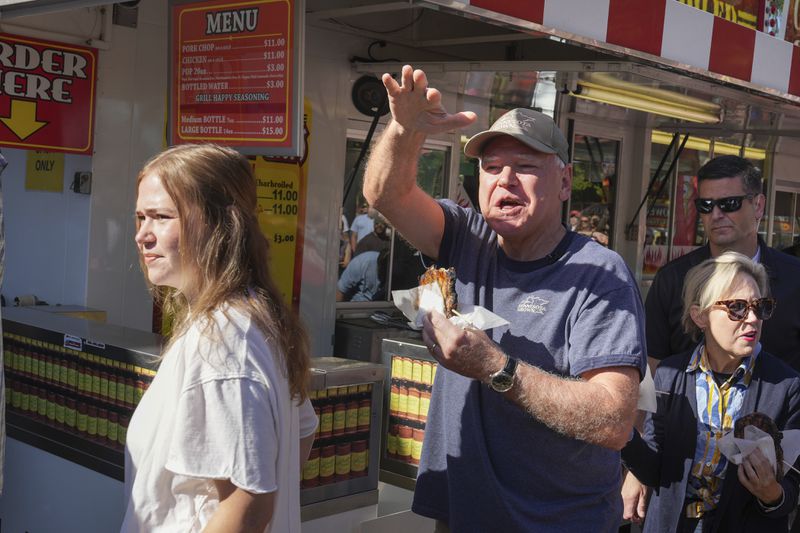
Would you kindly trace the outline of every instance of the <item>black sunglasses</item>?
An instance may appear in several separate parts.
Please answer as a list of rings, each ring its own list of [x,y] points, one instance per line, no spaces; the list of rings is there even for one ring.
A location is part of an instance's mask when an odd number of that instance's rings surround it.
[[[733,321],[743,321],[747,316],[751,308],[758,320],[767,320],[772,316],[777,302],[771,298],[759,298],[749,301],[742,299],[723,300],[715,302],[715,305],[726,306],[728,318]]]
[[[700,198],[693,200],[698,211],[703,214],[708,214],[712,212],[715,205],[722,211],[728,213],[738,211],[741,207],[744,199],[752,200],[755,196],[752,194],[748,194],[746,195],[726,197],[718,199],[710,199]]]

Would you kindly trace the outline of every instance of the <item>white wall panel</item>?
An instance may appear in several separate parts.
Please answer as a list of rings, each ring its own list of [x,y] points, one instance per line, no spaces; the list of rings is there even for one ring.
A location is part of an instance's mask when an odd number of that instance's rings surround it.
[[[101,52],[99,64],[97,114],[94,163],[96,184],[92,197],[92,221],[89,252],[88,305],[107,310],[109,322],[150,331],[152,322],[152,302],[140,270],[135,246],[133,216],[136,189],[135,182],[136,176],[144,161],[164,148],[164,122],[165,118],[167,61],[166,4],[157,0],[151,0],[140,3],[139,23],[136,29],[115,26],[110,50]]]
[[[303,261],[301,299],[301,316],[307,325],[313,325],[309,330],[312,337],[312,355],[317,356],[333,356],[331,340],[334,332],[335,312],[335,286],[338,275],[338,218],[343,192],[346,139],[346,125],[348,113],[349,92],[352,85],[350,66],[347,59],[353,51],[355,39],[324,31],[306,31],[305,94],[312,106],[313,117],[307,186],[308,190]]]
[[[86,278],[88,246],[86,239],[90,218],[90,197],[72,192],[69,188],[75,171],[90,171],[91,157],[65,154],[64,163],[63,192],[30,191],[25,189],[25,181],[27,150],[4,149],[3,153],[9,164],[2,176],[6,240],[6,256],[5,275],[2,292],[10,304],[14,297],[31,294],[50,303],[82,305],[86,303]]]

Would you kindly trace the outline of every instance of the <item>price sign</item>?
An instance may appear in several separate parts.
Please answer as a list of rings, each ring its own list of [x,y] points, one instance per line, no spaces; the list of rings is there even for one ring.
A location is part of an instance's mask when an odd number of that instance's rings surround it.
[[[251,160],[256,178],[258,215],[260,228],[270,243],[270,271],[287,303],[297,308],[299,304],[303,250],[303,222],[305,217],[307,160],[294,158],[277,159],[267,159],[263,157],[257,157]],[[307,139],[311,128],[311,107],[306,103],[305,110],[305,134]]]
[[[255,170],[257,187],[259,223],[263,232],[270,242],[271,252],[271,273],[287,302],[291,302],[294,273],[295,252],[296,248],[300,192],[300,167],[296,164],[290,164],[268,161],[259,156],[255,163]]]
[[[302,0],[273,0],[227,1],[212,0],[204,2],[174,2],[171,8],[171,40],[170,139],[173,144],[192,142],[213,142],[236,147],[247,153],[265,153],[260,148],[270,148],[269,153],[276,155],[299,155],[302,115],[298,110],[300,72],[298,58],[301,52],[295,38]]]

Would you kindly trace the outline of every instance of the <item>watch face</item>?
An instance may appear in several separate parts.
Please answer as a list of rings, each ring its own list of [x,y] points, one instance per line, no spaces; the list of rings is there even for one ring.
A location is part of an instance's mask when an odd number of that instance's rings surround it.
[[[491,385],[494,390],[500,392],[505,392],[509,390],[513,385],[514,379],[513,375],[505,373],[501,373],[496,375],[492,377]]]

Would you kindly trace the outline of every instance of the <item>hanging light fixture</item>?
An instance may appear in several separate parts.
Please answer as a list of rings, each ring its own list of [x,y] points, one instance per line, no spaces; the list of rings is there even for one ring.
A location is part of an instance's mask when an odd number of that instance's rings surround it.
[[[762,160],[766,159],[766,150],[758,148],[746,147],[742,150],[740,146],[734,144],[717,141],[713,143],[713,150],[714,156],[723,155],[734,155],[741,156],[747,159],[756,160]],[[711,140],[702,137],[690,136],[685,146],[687,148],[707,152],[711,152]],[[666,145],[670,144],[674,134],[654,129],[651,133],[651,142],[655,144]]]
[[[702,100],[698,98],[661,89],[639,85],[615,78],[607,74],[595,73],[578,80],[576,89],[570,93],[574,97],[627,108],[696,123],[713,124],[721,122],[721,106],[715,103]]]

